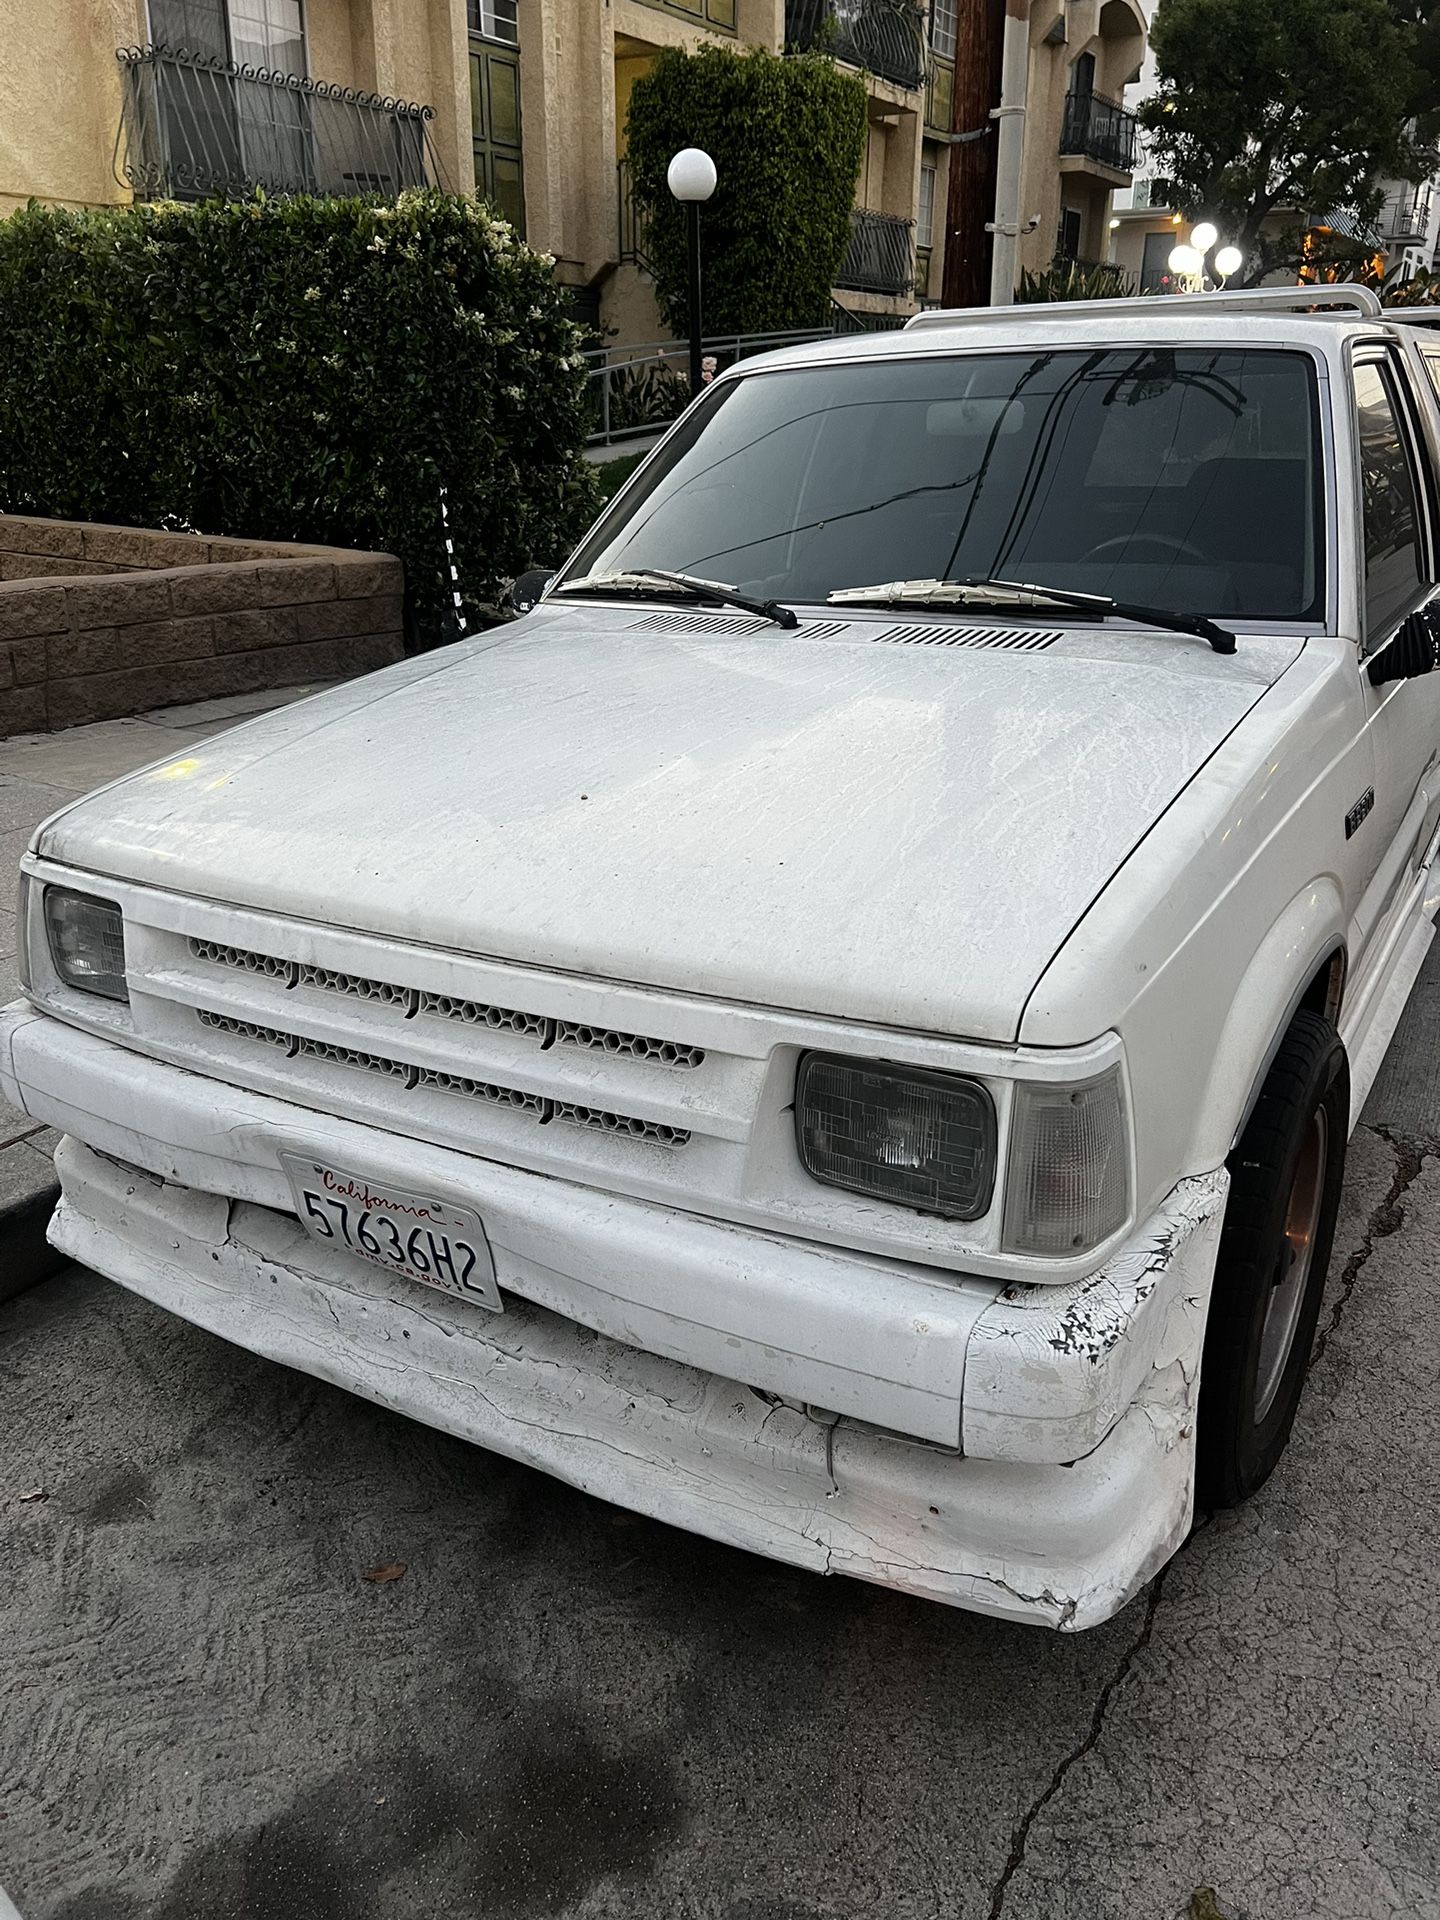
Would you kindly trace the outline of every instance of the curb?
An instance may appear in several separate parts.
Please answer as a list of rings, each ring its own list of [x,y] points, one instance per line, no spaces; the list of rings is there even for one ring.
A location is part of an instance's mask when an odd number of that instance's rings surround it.
[[[50,1217],[60,1197],[59,1183],[52,1181],[25,1198],[0,1207],[0,1302],[7,1301],[51,1276],[64,1264],[64,1256],[48,1244],[45,1236]],[[0,1905],[0,1920],[4,1920],[4,1908]]]

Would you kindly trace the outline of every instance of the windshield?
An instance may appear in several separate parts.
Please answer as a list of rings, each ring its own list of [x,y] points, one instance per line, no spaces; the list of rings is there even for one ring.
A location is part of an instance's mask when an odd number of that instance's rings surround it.
[[[787,602],[822,602],[833,591],[876,583],[1001,577],[1214,615],[1263,619],[1317,618],[1321,608],[1321,467],[1314,375],[1306,355],[1278,350],[1135,349],[988,353],[763,371],[721,386],[676,433],[638,493],[598,524],[567,576],[656,567],[723,580],[751,595]]]

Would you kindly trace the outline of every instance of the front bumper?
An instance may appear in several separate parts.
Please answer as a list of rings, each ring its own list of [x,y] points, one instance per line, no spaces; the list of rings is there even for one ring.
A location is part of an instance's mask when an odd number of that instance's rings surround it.
[[[1225,1175],[1185,1182],[1137,1240],[1090,1281],[1073,1287],[1007,1289],[746,1231],[475,1159],[213,1082],[17,1006],[0,1013],[0,1093],[69,1135],[56,1156],[64,1194],[50,1237],[66,1253],[210,1331],[646,1514],[816,1571],[842,1571],[953,1604],[1074,1629],[1115,1612],[1181,1542],[1191,1519],[1194,1393]],[[297,1149],[382,1177],[441,1185],[485,1215],[508,1310],[499,1317],[388,1277],[312,1242],[292,1216],[278,1154]]]

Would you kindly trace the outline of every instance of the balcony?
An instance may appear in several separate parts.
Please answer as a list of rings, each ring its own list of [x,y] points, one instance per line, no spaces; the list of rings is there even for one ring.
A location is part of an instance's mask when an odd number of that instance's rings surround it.
[[[926,86],[927,50],[924,13],[915,0],[785,0],[785,41],[787,49],[798,52],[818,51],[914,92]]]
[[[1428,237],[1432,210],[1432,197],[1430,187],[1402,190],[1394,202],[1387,203],[1382,213],[1380,223],[1383,238],[1391,246],[1423,245]]]
[[[1060,155],[1083,157],[1115,172],[1130,175],[1134,170],[1137,147],[1137,117],[1117,102],[1092,92],[1072,92],[1066,95],[1060,145]]]
[[[914,223],[908,219],[858,208],[853,210],[851,238],[834,284],[841,289],[898,296],[909,293],[914,286]]]
[[[431,108],[157,46],[121,49],[124,177],[139,199],[195,200],[217,194],[242,195],[259,187],[270,193],[395,196],[403,188],[442,184],[427,129]]]

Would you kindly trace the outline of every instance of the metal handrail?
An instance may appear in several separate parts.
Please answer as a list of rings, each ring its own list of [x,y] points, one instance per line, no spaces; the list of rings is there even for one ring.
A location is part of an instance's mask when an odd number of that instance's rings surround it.
[[[1138,132],[1138,117],[1119,102],[1094,92],[1072,91],[1066,95],[1059,152],[1063,155],[1082,155],[1121,172],[1133,172],[1136,159]]]
[[[586,350],[588,401],[592,423],[586,444],[604,447],[661,431],[689,404],[688,344],[673,339],[622,346],[607,345]],[[706,337],[701,350],[710,377],[742,359],[790,345],[832,337],[833,327]]]
[[[1383,233],[1390,243],[1402,243],[1406,241],[1422,242],[1427,238],[1432,208],[1432,197],[1429,187],[1401,191],[1392,209],[1387,207],[1381,215]]]
[[[816,49],[914,92],[924,88],[929,75],[929,55],[925,14],[915,0],[786,0],[784,29],[786,49],[803,53]]]
[[[852,209],[850,242],[835,281],[837,287],[853,291],[866,291],[899,296],[913,289],[915,269],[914,222],[902,216],[884,214],[870,209]]]
[[[271,193],[304,192],[327,195],[374,194],[392,196],[404,188],[446,184],[427,128],[435,113],[432,107],[157,44],[117,49],[123,79],[122,118],[116,145],[116,176],[140,198],[200,198],[219,193],[239,194],[262,188]],[[122,136],[125,150],[123,172],[118,164]]]

